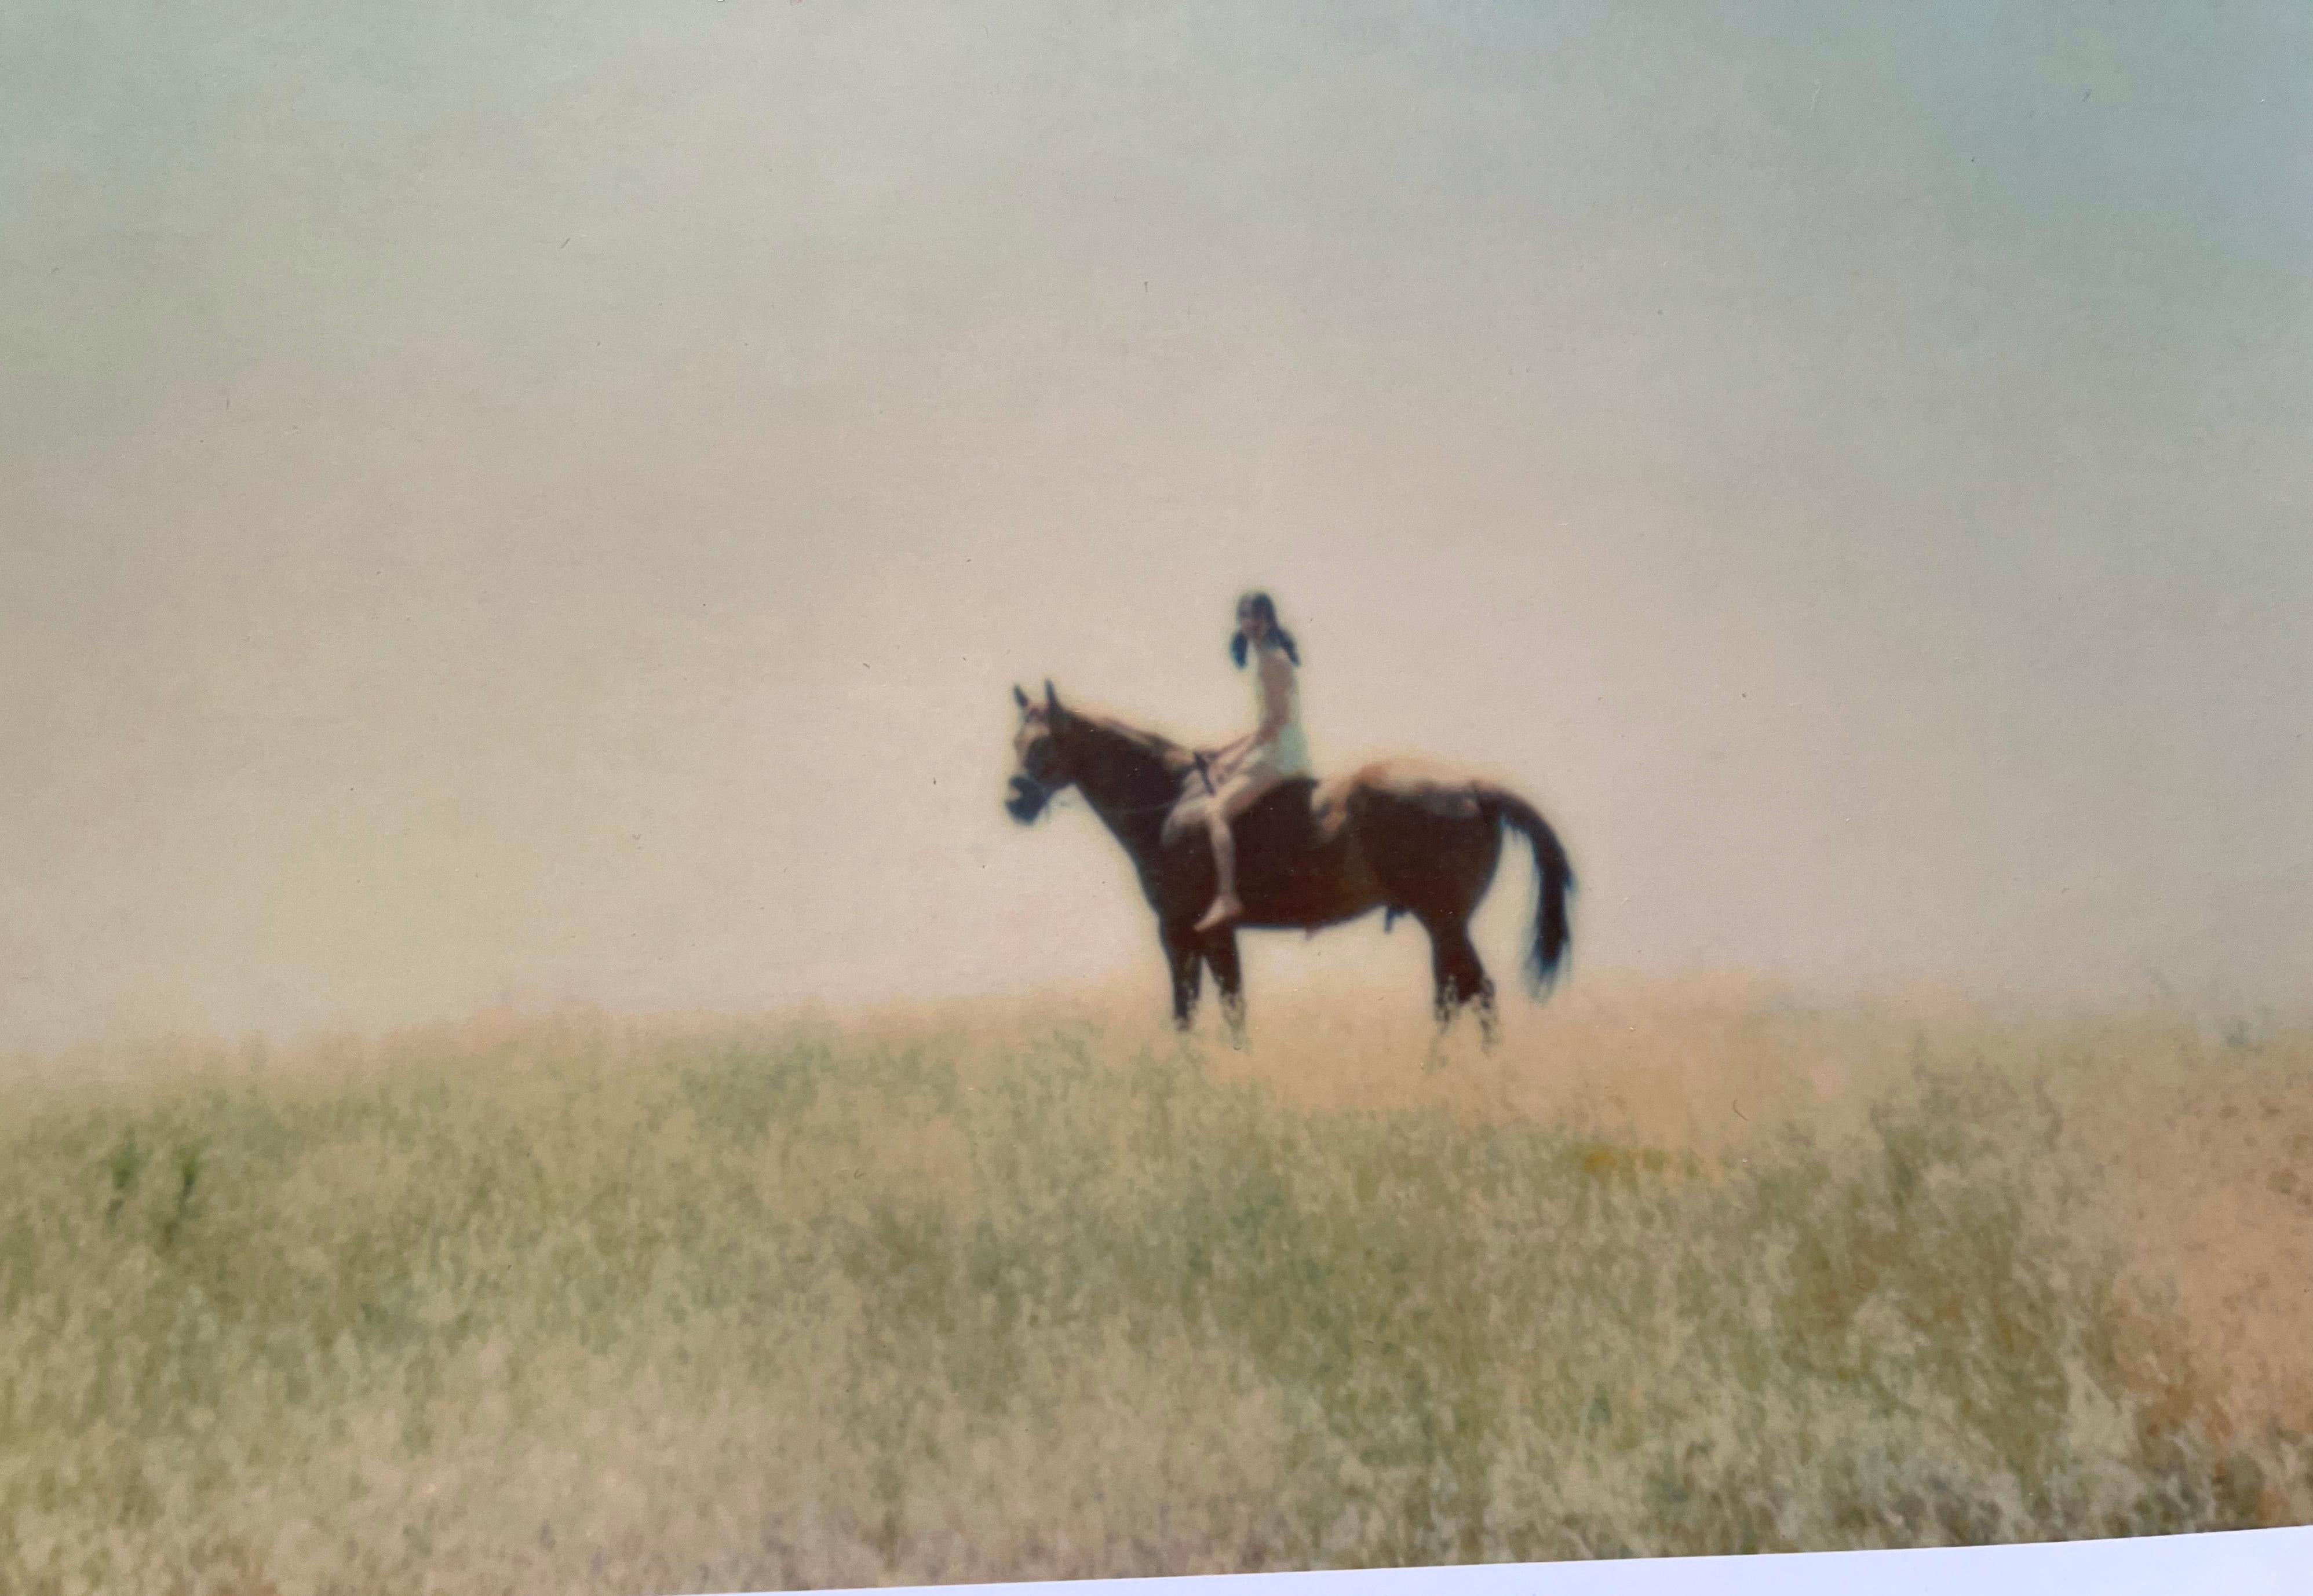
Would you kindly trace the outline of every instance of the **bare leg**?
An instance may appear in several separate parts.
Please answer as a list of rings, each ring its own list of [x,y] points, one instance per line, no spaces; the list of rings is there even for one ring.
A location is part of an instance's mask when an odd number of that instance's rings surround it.
[[[1236,892],[1235,846],[1226,799],[1213,803],[1208,826],[1218,883],[1215,901],[1195,927],[1198,932],[1209,934],[1242,916],[1244,908]]]
[[[1211,805],[1208,829],[1217,869],[1218,890],[1212,906],[1194,927],[1198,932],[1209,934],[1242,917],[1245,909],[1236,892],[1236,855],[1232,821],[1279,783],[1280,778],[1269,774],[1238,776],[1224,785]]]

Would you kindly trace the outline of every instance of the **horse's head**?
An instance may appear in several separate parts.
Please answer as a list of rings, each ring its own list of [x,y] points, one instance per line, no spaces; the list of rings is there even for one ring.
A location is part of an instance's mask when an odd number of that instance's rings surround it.
[[[1008,781],[1005,809],[1017,823],[1029,824],[1040,817],[1053,795],[1077,779],[1056,733],[1067,717],[1050,682],[1046,682],[1044,701],[1039,705],[1016,685],[1014,694],[1021,719],[1012,744],[1017,767]]]

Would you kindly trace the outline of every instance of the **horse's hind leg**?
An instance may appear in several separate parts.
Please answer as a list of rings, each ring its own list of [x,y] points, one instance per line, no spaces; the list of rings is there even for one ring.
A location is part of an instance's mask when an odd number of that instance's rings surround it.
[[[1434,1006],[1440,1030],[1446,1030],[1464,1004],[1473,1004],[1477,1010],[1482,1044],[1491,1048],[1499,1036],[1499,1018],[1492,985],[1467,934],[1466,925],[1460,919],[1442,919],[1429,925],[1433,952]]]
[[[1475,1008],[1482,1047],[1490,1050],[1499,1039],[1499,1016],[1494,987],[1467,933],[1466,923],[1456,922],[1453,946],[1454,987],[1457,1002]]]
[[[1489,977],[1484,976],[1482,964],[1479,968],[1477,993],[1473,1000],[1477,1013],[1482,1048],[1490,1052],[1499,1040],[1499,1020],[1494,985]]]
[[[1432,945],[1433,985],[1433,1013],[1440,1034],[1449,1028],[1460,1004],[1456,991],[1456,965],[1453,944],[1457,931],[1449,924],[1428,925]]]
[[[1245,1007],[1236,937],[1234,931],[1225,928],[1209,936],[1204,950],[1204,959],[1212,968],[1233,1046],[1242,1048],[1245,1041]]]

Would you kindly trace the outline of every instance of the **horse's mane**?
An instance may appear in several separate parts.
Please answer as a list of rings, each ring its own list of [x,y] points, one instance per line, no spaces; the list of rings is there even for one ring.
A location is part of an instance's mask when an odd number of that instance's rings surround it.
[[[1104,732],[1156,762],[1166,774],[1176,779],[1183,778],[1195,768],[1198,756],[1194,750],[1156,731],[1130,723],[1111,715],[1071,709],[1067,712],[1077,721]]]

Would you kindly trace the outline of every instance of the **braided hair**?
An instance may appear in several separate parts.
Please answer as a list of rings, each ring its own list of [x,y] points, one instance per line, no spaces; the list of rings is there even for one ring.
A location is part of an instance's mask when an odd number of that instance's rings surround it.
[[[1267,622],[1270,632],[1295,666],[1300,665],[1297,645],[1292,636],[1279,622],[1273,600],[1268,592],[1256,591],[1246,593],[1240,599],[1239,609],[1249,608]],[[1248,640],[1241,628],[1232,633],[1229,648],[1234,664],[1240,670],[1245,665],[1248,653]]]

